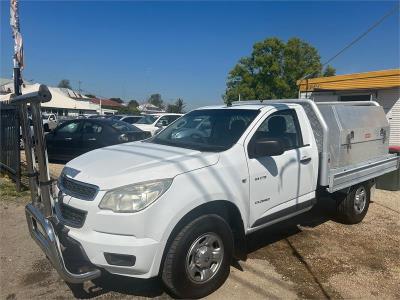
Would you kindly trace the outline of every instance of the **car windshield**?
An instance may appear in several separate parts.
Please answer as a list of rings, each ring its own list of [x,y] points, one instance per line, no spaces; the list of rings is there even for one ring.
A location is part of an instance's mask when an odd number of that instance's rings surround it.
[[[119,120],[124,116],[117,115],[113,115],[115,116],[110,117],[110,119],[115,120]]]
[[[137,122],[135,123],[137,124],[153,124],[158,118],[158,116],[152,115],[147,115],[143,117]]]
[[[154,143],[205,151],[217,152],[229,149],[240,137],[259,112],[258,110],[234,109],[206,109],[193,111],[185,115],[148,141]]]
[[[111,126],[119,131],[123,132],[134,131],[141,131],[140,129],[128,123],[122,121],[114,120],[110,120],[110,124]]]

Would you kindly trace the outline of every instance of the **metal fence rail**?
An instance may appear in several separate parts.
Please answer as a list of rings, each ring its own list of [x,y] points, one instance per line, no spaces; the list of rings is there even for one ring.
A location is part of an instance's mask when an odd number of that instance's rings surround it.
[[[0,170],[7,173],[15,182],[17,191],[20,191],[21,187],[21,176],[20,153],[20,129],[19,120],[18,107],[14,105],[5,104],[1,102],[0,103]]]

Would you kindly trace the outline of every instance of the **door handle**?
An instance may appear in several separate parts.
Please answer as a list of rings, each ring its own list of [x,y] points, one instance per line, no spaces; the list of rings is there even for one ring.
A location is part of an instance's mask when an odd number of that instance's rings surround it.
[[[67,141],[71,141],[73,139],[70,137],[66,137],[65,140]]]
[[[88,141],[96,141],[96,138],[89,138]]]
[[[301,163],[305,164],[311,161],[312,159],[312,158],[307,156],[303,156],[300,161]]]

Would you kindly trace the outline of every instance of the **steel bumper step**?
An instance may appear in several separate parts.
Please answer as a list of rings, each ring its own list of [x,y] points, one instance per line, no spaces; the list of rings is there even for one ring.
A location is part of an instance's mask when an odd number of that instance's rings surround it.
[[[86,271],[77,273],[70,272],[67,267],[61,249],[60,241],[52,221],[45,217],[40,210],[30,203],[25,207],[25,211],[29,230],[31,236],[40,247],[58,273],[66,282],[75,283],[82,283],[97,278],[101,275],[101,270],[96,268],[92,264],[89,268],[85,266]],[[81,253],[83,257],[86,254]]]

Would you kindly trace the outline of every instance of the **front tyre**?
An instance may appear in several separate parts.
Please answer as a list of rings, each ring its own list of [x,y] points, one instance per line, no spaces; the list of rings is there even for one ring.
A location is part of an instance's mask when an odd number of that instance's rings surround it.
[[[364,218],[367,213],[369,207],[370,199],[370,185],[367,183],[362,183],[351,187],[351,188],[348,194],[338,199],[337,208],[337,216],[339,221],[346,224],[356,224],[361,222]]]
[[[221,217],[217,215],[206,215],[198,218],[186,225],[175,237],[170,246],[166,255],[162,272],[162,279],[167,288],[176,296],[180,298],[200,298],[208,295],[220,287],[228,277],[233,253],[233,238],[231,229],[225,220]]]

